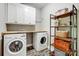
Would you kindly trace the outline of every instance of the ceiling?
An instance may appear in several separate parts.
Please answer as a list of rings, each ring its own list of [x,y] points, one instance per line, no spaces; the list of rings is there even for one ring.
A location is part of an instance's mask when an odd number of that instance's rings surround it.
[[[32,6],[36,8],[42,8],[48,4],[49,3],[22,3],[24,4]]]
[[[46,5],[50,3],[23,3],[21,4],[29,5],[36,8],[42,8],[46,6]],[[78,10],[79,8],[79,3],[74,3],[77,8]],[[72,4],[73,4],[73,3],[72,2]]]

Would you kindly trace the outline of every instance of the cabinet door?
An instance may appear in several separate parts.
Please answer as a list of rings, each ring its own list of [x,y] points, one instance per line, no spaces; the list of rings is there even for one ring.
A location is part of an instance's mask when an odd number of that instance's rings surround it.
[[[35,21],[36,18],[36,14],[35,16],[36,12],[35,8],[31,8],[31,6],[29,10],[30,18],[30,22],[31,24],[35,24],[36,20]]]
[[[35,15],[36,17],[35,13],[36,15],[35,10],[36,12],[35,8],[31,7],[26,5],[24,11],[24,22],[27,24],[31,25],[35,25]]]
[[[0,32],[2,32],[6,31],[6,24],[5,24],[7,20],[7,12],[6,5],[8,5],[4,3],[0,3]],[[1,40],[1,36],[0,38]],[[1,49],[1,45],[0,47]],[[1,51],[0,53],[1,55]]]
[[[35,8],[25,5],[21,4],[14,4],[10,3],[12,4],[8,4],[8,22],[11,23],[25,24],[30,25],[35,25],[35,21],[36,13],[34,12],[36,12]]]
[[[21,4],[17,4],[17,22],[20,24],[24,24],[24,6]]]
[[[9,2],[8,7],[8,22],[12,23],[16,23],[17,17],[17,11],[16,4],[11,4],[13,3],[10,4]]]

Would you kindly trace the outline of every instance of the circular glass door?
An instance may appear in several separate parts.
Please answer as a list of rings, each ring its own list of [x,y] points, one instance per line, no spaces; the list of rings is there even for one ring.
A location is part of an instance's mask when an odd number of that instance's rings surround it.
[[[9,46],[9,50],[12,52],[19,52],[22,48],[23,47],[23,43],[21,41],[17,40],[12,42],[11,42]]]
[[[44,44],[46,41],[46,37],[42,37],[40,41],[41,44]]]

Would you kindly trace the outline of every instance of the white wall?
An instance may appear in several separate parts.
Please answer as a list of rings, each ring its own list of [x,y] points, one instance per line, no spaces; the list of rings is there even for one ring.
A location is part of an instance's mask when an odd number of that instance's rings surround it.
[[[72,4],[66,3],[52,3],[50,4],[49,4],[43,8],[41,10],[42,23],[41,24],[42,26],[42,30],[44,30],[48,31],[48,40],[50,43],[50,35],[49,37],[50,31],[50,14],[55,14],[56,11],[64,8],[69,8],[70,11],[72,8]],[[78,8],[77,4],[76,5]],[[50,47],[49,45],[48,48]]]

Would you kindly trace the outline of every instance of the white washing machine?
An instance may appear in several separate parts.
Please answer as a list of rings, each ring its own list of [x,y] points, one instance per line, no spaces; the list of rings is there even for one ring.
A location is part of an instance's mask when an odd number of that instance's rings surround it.
[[[6,56],[26,56],[26,33],[22,33],[18,34],[6,34],[4,35],[3,44],[3,55]]]
[[[36,51],[40,51],[47,48],[47,33],[45,32],[36,32],[38,33],[34,33],[33,44],[33,46]]]

